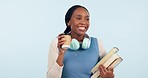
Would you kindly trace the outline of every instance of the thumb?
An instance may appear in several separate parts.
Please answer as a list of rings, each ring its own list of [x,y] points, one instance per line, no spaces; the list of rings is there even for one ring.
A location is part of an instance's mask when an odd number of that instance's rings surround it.
[[[114,70],[114,69],[111,65],[108,69],[108,70],[113,72]]]

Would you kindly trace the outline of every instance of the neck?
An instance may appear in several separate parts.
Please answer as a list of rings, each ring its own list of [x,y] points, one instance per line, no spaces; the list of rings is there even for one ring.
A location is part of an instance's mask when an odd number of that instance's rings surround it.
[[[86,35],[80,35],[72,33],[71,32],[71,37],[76,39],[80,42],[82,42],[85,36]]]

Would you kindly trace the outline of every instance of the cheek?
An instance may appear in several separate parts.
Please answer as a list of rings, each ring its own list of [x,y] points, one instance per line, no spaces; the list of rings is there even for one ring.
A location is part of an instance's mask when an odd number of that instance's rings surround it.
[[[87,26],[89,29],[90,24],[88,21]]]
[[[76,28],[76,26],[72,25],[71,26],[71,30],[75,30]]]
[[[88,21],[88,26],[89,28],[90,24]]]
[[[71,25],[70,23],[71,29],[75,29],[77,27],[78,23],[74,22],[76,23],[71,23]]]

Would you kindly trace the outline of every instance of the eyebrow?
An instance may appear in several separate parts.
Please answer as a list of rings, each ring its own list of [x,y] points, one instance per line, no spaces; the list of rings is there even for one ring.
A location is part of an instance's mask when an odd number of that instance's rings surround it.
[[[83,15],[75,15],[75,17],[81,17]],[[89,18],[89,15],[85,16],[85,17]]]

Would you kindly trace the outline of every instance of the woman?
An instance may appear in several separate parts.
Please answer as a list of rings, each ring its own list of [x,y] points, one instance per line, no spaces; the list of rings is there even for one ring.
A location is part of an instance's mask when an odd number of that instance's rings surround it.
[[[65,31],[64,32],[65,34],[69,34],[71,37],[73,39],[79,43],[79,47],[77,48],[73,48],[65,49],[61,48],[65,41],[65,40],[61,38],[65,37],[61,34],[56,39],[52,41],[49,49],[48,64],[47,78],[90,78],[92,74],[91,75],[91,70],[100,59],[105,55],[105,51],[100,41],[93,37],[89,37],[86,33],[90,25],[89,22],[89,18],[90,16],[88,11],[85,7],[78,5],[74,5],[68,10],[65,16],[65,22],[67,27]],[[99,69],[101,78],[114,78],[113,69],[114,68],[111,68],[107,70],[103,65],[100,65],[98,69]],[[83,43],[85,43],[86,39],[88,42],[86,43],[87,47],[83,48]]]

